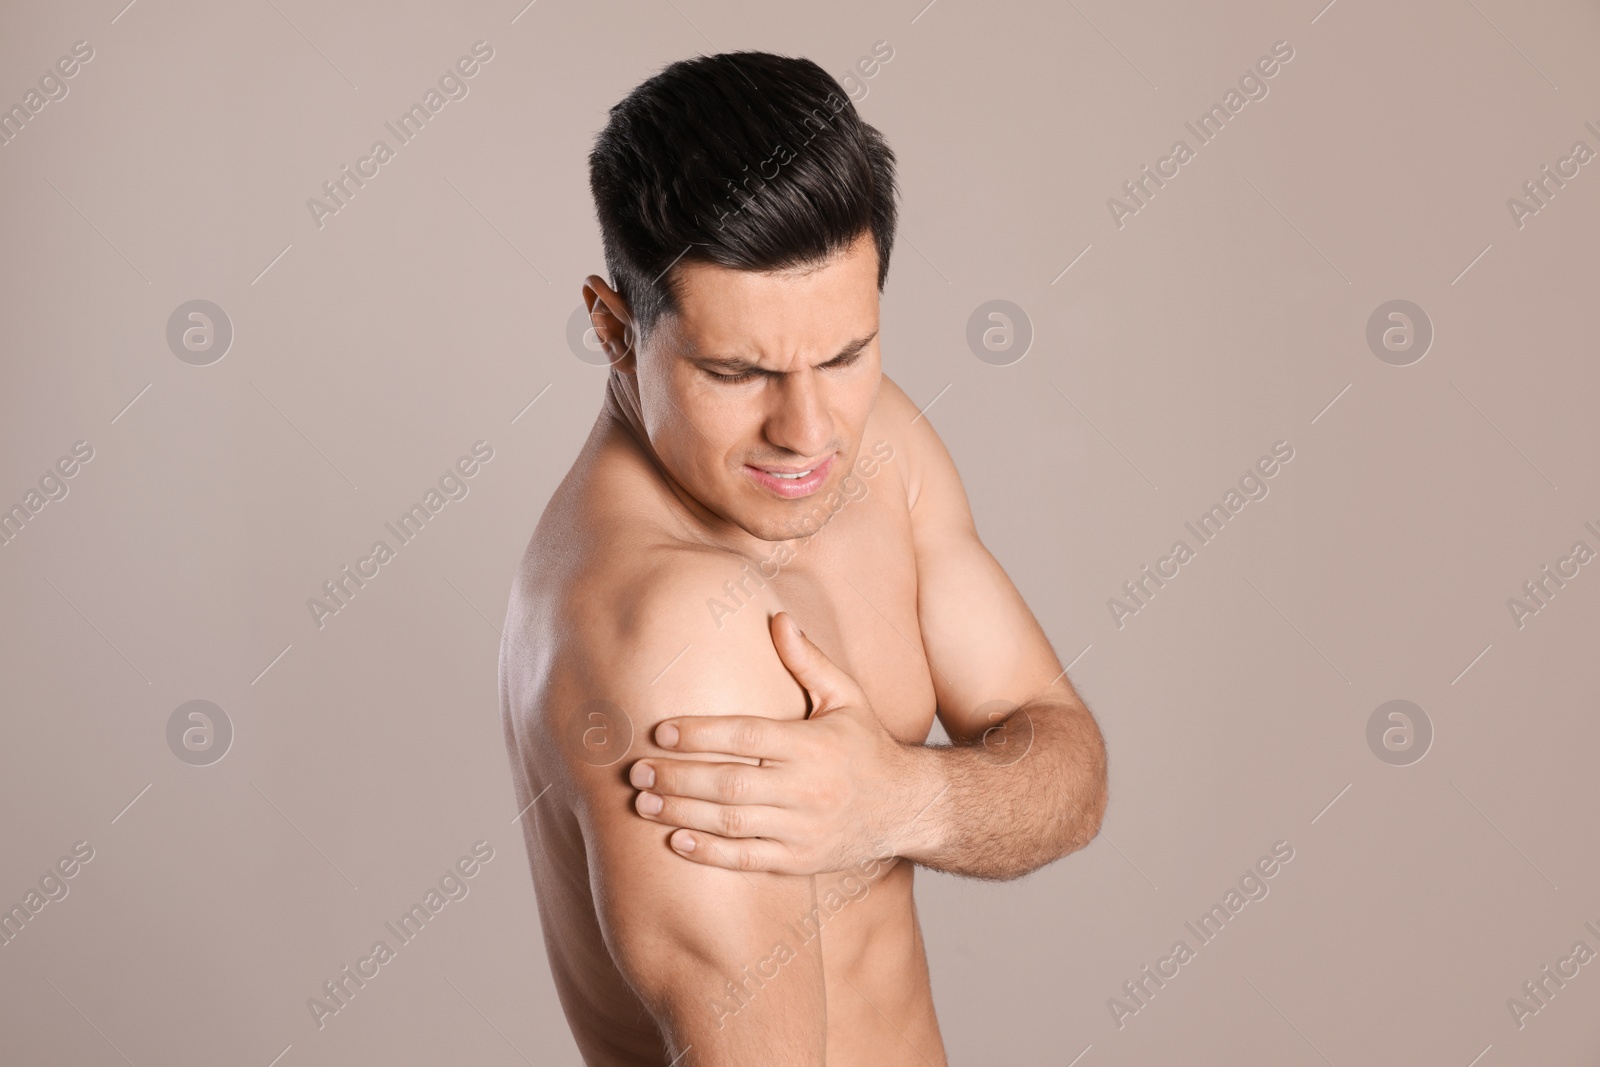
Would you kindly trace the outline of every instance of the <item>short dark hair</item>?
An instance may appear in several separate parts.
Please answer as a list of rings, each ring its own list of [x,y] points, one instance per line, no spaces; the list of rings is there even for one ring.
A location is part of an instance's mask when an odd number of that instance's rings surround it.
[[[879,292],[886,279],[896,222],[895,155],[879,131],[863,120],[838,82],[813,61],[751,50],[679,60],[645,81],[614,107],[589,157],[591,185],[613,288],[629,303],[641,341],[662,315],[680,311],[674,267],[690,260],[744,270],[772,271],[821,265],[870,229],[877,250]]]

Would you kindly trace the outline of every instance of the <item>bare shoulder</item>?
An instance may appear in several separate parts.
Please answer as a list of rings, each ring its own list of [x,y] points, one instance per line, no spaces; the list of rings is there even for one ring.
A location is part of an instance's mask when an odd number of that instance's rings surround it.
[[[771,613],[758,610],[731,614],[714,610],[725,596],[724,585],[745,563],[733,553],[693,545],[660,543],[643,549],[618,570],[615,579],[598,583],[572,606],[575,662],[584,662],[597,683],[605,685],[645,713],[660,706],[664,716],[702,710],[678,705],[710,703],[703,714],[737,713],[726,705],[760,700],[774,679],[789,677],[772,645],[768,623]]]
[[[959,492],[960,482],[953,460],[934,427],[930,418],[896,382],[883,374],[877,404],[869,424],[869,436],[878,435],[889,441],[894,448],[906,486],[908,505],[914,517],[919,515],[916,505],[930,487],[943,508],[952,486]],[[921,513],[932,510],[925,505]],[[934,398],[930,397],[924,404],[930,404]]]
[[[711,610],[729,579],[738,575],[743,562],[730,554],[657,537],[595,552],[556,589],[546,591],[538,628],[544,636],[543,670],[515,709],[529,738],[538,738],[553,779],[567,786],[567,800],[587,823],[595,816],[594,803],[612,808],[632,796],[625,780],[626,769],[640,757],[666,754],[652,743],[655,725],[674,716],[747,714],[799,719],[806,713],[806,695],[780,661],[770,637],[769,614],[755,606],[732,615]]]

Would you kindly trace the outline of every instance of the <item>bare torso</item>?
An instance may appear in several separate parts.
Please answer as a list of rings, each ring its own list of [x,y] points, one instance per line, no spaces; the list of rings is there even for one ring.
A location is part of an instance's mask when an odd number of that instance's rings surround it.
[[[622,427],[605,416],[543,515],[519,571],[507,624],[502,697],[508,740],[517,768],[518,806],[532,805],[522,820],[552,972],[575,1037],[591,1062],[663,1064],[662,1041],[651,1017],[623,978],[603,940],[589,875],[589,849],[574,811],[573,786],[556,753],[584,730],[559,696],[583,690],[584,682],[558,651],[571,615],[559,606],[583,602],[625,605],[641,578],[664,567],[712,565],[702,632],[684,634],[683,642],[711,645],[727,627],[766,627],[771,614],[786,609],[828,656],[858,681],[887,730],[906,743],[924,742],[934,719],[935,697],[919,629],[906,452],[881,397],[858,450],[856,473],[866,492],[844,499],[818,535],[792,543],[794,557],[781,565],[711,547],[695,535],[692,519],[637,444]],[[847,871],[815,877],[826,996],[828,1063],[838,1065],[943,1064],[924,950],[913,901],[913,866],[900,859],[881,866],[869,880]],[[797,685],[782,716],[804,716],[804,694]],[[617,762],[620,774],[637,754]],[[668,669],[694,669],[689,659]]]

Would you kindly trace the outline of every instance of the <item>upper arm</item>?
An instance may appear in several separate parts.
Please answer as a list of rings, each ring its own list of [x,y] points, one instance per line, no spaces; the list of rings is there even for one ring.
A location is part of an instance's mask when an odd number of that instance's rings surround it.
[[[578,819],[585,839],[593,898],[606,945],[620,972],[655,1017],[675,1055],[695,1049],[681,1064],[822,1063],[826,1029],[819,944],[802,942],[795,933],[814,906],[813,881],[807,877],[733,871],[687,861],[666,844],[672,828],[643,819],[633,808],[636,792],[627,781],[628,768],[641,757],[668,755],[654,744],[653,728],[663,719],[689,714],[751,714],[799,718],[804,713],[804,694],[778,661],[762,612],[743,613],[718,630],[703,605],[726,577],[718,569],[689,565],[657,577],[629,595],[631,607],[615,627],[600,623],[576,642],[581,676],[589,693],[567,692],[562,700],[573,708],[593,699],[612,704],[610,727],[632,730],[626,752],[607,752],[605,761],[585,757],[580,745],[566,755]],[[567,730],[576,743],[582,731]]]
[[[954,741],[974,741],[997,722],[991,701],[1016,706],[1047,695],[1066,703],[1081,704],[1047,638],[1012,581],[979,538],[961,479],[949,454],[926,415],[919,417],[916,405],[886,377],[879,394],[906,448],[913,543],[918,583],[918,617],[936,696],[939,720]]]

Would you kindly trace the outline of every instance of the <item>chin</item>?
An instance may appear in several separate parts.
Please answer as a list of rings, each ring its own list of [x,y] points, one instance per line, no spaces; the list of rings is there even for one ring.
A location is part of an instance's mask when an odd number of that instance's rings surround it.
[[[794,503],[792,512],[786,515],[781,511],[766,510],[764,514],[751,516],[739,525],[752,535],[769,542],[780,542],[803,538],[813,535],[827,524],[827,518],[812,514],[826,493],[825,489]]]

